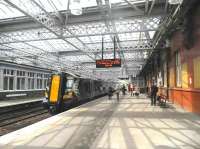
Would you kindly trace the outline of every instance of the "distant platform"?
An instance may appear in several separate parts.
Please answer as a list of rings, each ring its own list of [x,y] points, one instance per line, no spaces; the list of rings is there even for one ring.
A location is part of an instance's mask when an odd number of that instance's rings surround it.
[[[34,102],[41,101],[45,98],[43,97],[44,98],[39,98],[29,99],[31,98],[27,99],[16,99],[2,100],[0,102],[0,108],[5,107],[18,105],[23,104],[30,103]]]
[[[90,149],[165,149],[169,149],[186,148],[191,149],[200,147],[200,116],[187,112],[180,108],[169,103],[169,108],[162,108],[159,106],[150,106],[150,99],[145,97],[144,95],[137,97],[131,97],[127,95],[123,97],[121,95],[119,104],[114,95],[113,99],[109,101],[107,97],[100,98],[80,106],[29,126],[24,128],[0,137],[0,148],[19,149]]]

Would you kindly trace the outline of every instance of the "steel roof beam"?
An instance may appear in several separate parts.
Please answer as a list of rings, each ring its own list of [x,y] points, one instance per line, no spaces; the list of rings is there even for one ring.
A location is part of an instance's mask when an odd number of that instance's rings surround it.
[[[6,21],[0,20],[0,32],[6,32],[11,31],[32,29],[41,28],[42,26],[41,24],[37,24],[32,20],[28,17],[20,17],[22,18],[18,18]],[[111,16],[112,19],[114,20],[118,20],[119,18],[128,19],[132,19],[143,18],[145,17],[143,13],[137,11],[133,11],[131,7],[130,9],[119,10],[115,12],[115,11],[112,10],[113,12]],[[78,24],[85,22],[93,22],[102,21],[102,16],[99,12],[95,14],[94,13],[85,15],[86,16],[78,16],[74,17],[72,16],[68,18],[68,22],[69,26],[71,24],[75,25]],[[161,16],[165,16],[166,14],[162,8],[154,6],[154,8],[149,16],[150,17]],[[65,20],[66,15],[66,11],[62,11],[64,12],[61,12],[63,19]],[[54,19],[56,19],[55,17]]]
[[[145,14],[147,14],[149,7],[149,0],[146,0],[145,5]]]
[[[49,13],[48,13],[38,4],[34,1],[26,0],[26,2],[30,5],[31,3],[33,10],[34,8],[36,12],[30,12],[31,10],[24,10],[26,8],[20,8],[20,4],[16,5],[18,4],[13,3],[9,0],[5,0],[5,2],[6,2],[10,5],[26,15],[30,17],[42,26],[58,37],[60,39],[61,39],[78,50],[81,51],[83,50],[81,49],[74,44],[70,42],[61,36],[58,32],[61,28],[57,26],[60,23],[55,22],[54,18],[51,17]],[[92,55],[88,55],[90,58],[94,60],[94,56]],[[33,13],[37,13],[37,15],[35,14]]]
[[[137,58],[135,59],[127,59],[127,63],[130,63],[131,62],[135,64],[136,63],[143,64],[145,60],[146,62],[146,59],[141,58]],[[82,65],[96,65],[96,62],[82,62]]]
[[[0,39],[0,44],[4,44],[13,43],[24,42],[37,41],[46,40],[59,39],[61,38],[55,37],[51,37],[45,36],[42,38],[38,38],[40,37],[36,38],[29,39],[27,38],[31,38],[31,34],[29,33],[28,32],[27,36],[30,35],[30,37],[28,37],[25,39],[23,38],[22,40],[18,39],[17,41],[15,40],[4,41],[7,39]],[[101,33],[87,34],[77,35],[75,36],[79,38],[82,37],[95,36],[110,35],[120,34],[132,33],[143,32],[155,31],[155,29],[139,29],[141,30],[134,31],[130,31],[114,32]],[[65,35],[67,36],[63,36],[63,38],[67,40],[67,39],[75,37],[71,35],[69,36]],[[26,31],[25,33],[21,32],[25,37]],[[12,36],[13,38],[15,37],[13,36]],[[5,34],[4,32],[3,34]]]
[[[143,12],[145,11],[143,11],[134,4],[133,4],[127,0],[124,0],[126,3],[130,5],[133,9],[137,11]]]
[[[116,39],[116,42],[119,50],[117,50],[118,53],[120,57],[121,58],[124,65],[123,65],[126,69],[126,60],[124,56],[123,52],[121,48],[122,47],[120,43],[119,44],[120,41],[119,36],[118,36],[114,20],[112,20],[111,15],[112,15],[111,10],[110,4],[109,0],[105,0],[105,2],[108,7],[108,16],[110,20],[109,21],[111,22],[113,30],[114,30]],[[111,38],[112,40],[112,37]]]
[[[150,10],[149,8],[148,15],[150,15],[156,2],[156,0],[152,0]]]
[[[80,64],[80,61],[77,61],[75,66],[72,61],[71,63],[69,60],[66,62],[58,61],[58,54],[56,53],[52,53],[44,51],[44,53],[38,53],[34,54],[31,52],[30,51],[28,52],[24,50],[13,47],[11,47],[7,45],[1,45],[8,49],[16,50],[11,52],[16,54],[15,56],[11,55],[12,56],[1,57],[1,59],[5,59],[5,58],[13,60],[18,59],[24,59],[26,60],[30,59],[34,59],[33,63],[37,63],[37,61],[40,61],[45,63],[46,64],[51,64],[52,68],[50,69],[55,69],[61,65],[66,67],[64,68],[67,68],[72,71],[72,69],[74,73],[78,73],[82,72],[82,75],[83,74],[87,76],[92,76],[89,74],[85,74],[89,72],[89,70],[83,66],[82,65],[81,70],[74,70],[74,67],[78,64]],[[44,50],[34,46],[27,43],[23,43],[26,45],[42,51]],[[48,57],[48,55],[54,56],[54,58],[53,59]],[[83,69],[87,71],[85,73],[81,71]]]
[[[55,52],[55,53],[60,55],[61,56],[78,56],[83,55],[85,54],[77,51],[58,51],[60,52]],[[125,49],[127,48],[122,48],[123,52],[126,53],[135,53],[146,52],[150,52],[153,50],[151,49],[139,49],[129,48]],[[111,54],[113,53],[113,49],[108,50],[104,51],[105,54]],[[98,52],[93,52],[93,53],[101,55],[99,54],[101,54],[100,50],[99,52],[97,51]]]

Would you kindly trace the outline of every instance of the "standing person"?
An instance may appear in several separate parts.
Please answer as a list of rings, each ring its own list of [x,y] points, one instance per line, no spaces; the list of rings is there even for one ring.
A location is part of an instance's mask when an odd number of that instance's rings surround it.
[[[127,94],[125,93],[126,91],[125,85],[123,85],[122,90],[123,95]]]
[[[119,102],[119,89],[116,90],[117,102]]]
[[[108,95],[109,99],[110,100],[112,96],[112,87],[109,87],[108,91]]]
[[[131,91],[131,87],[130,89],[131,84],[128,84],[128,91],[130,94]]]
[[[131,82],[130,87],[131,96],[133,96],[134,87],[132,83]]]
[[[158,90],[158,88],[155,83],[154,83],[152,87],[151,88],[151,105],[156,105],[156,97]]]
[[[149,90],[147,85],[146,90],[147,95]]]

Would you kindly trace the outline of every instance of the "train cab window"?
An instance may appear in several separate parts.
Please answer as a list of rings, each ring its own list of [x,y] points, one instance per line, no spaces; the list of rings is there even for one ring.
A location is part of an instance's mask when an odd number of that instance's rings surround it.
[[[68,89],[72,89],[74,82],[74,80],[72,79],[68,79],[66,85],[67,90]]]

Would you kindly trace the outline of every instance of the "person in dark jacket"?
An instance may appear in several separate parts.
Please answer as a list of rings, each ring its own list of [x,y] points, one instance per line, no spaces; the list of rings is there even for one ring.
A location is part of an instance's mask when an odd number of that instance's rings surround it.
[[[112,95],[113,90],[112,87],[109,87],[108,91],[108,95],[109,99],[110,100],[113,94]]]
[[[158,87],[154,84],[151,88],[151,105],[156,105],[156,95],[158,91]]]
[[[124,96],[126,93],[126,89],[124,84],[122,87],[122,92]]]

